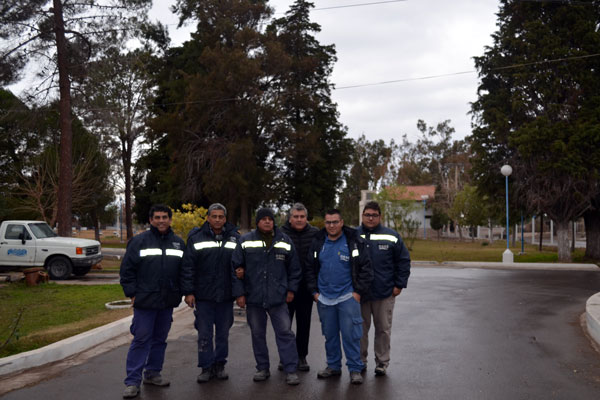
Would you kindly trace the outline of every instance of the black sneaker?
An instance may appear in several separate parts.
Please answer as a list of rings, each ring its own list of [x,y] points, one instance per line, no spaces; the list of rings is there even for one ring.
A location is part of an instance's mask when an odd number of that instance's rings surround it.
[[[376,376],[385,376],[386,374],[386,366],[383,364],[378,364],[374,371]]]
[[[282,363],[283,362],[279,362],[278,366],[278,370],[281,371],[283,371],[284,367]]]
[[[219,362],[215,364],[214,369],[214,377],[215,377],[219,380],[224,380],[228,379],[228,373],[224,371],[225,363],[223,362]]]
[[[298,364],[298,370],[301,371],[308,371],[310,370],[310,366],[308,364],[306,360],[306,358],[300,358]]]

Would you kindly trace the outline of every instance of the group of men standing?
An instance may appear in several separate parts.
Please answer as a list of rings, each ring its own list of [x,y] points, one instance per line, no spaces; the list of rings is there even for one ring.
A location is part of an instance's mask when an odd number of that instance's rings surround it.
[[[343,346],[351,383],[360,384],[367,366],[369,328],[372,320],[375,327],[375,376],[385,375],[390,359],[390,338],[395,297],[406,287],[410,271],[409,254],[398,233],[381,225],[381,210],[377,202],[370,202],[364,207],[361,226],[357,229],[345,226],[340,211],[333,209],[324,214],[325,228],[320,230],[308,224],[308,210],[300,203],[293,204],[287,221],[280,229],[276,226],[273,211],[267,208],[258,209],[256,216],[256,229],[241,237],[234,225],[227,222],[227,209],[217,202],[209,207],[205,224],[190,231],[186,245],[170,229],[172,213],[168,207],[156,204],[150,211],[150,230],[131,239],[121,266],[121,282],[126,296],[132,299],[134,310],[131,332],[134,337],[127,356],[124,398],[137,397],[141,383],[167,387],[170,383],[161,373],[173,308],[179,304],[183,294],[186,305],[194,309],[196,329],[198,333],[198,384],[214,379],[227,379],[228,337],[233,321],[233,301],[246,310],[256,365],[253,381],[264,381],[271,375],[266,335],[267,319],[271,320],[280,359],[278,368],[286,373],[286,382],[292,386],[300,383],[297,371],[311,370],[307,360],[312,308],[316,301],[325,342],[327,366],[316,374],[319,379],[341,376]],[[291,330],[294,315],[296,319],[296,334]]]

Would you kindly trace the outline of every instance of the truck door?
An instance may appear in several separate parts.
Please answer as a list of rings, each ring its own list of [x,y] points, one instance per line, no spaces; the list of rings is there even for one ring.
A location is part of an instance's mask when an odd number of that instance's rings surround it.
[[[8,224],[0,240],[0,265],[11,266],[32,266],[35,259],[36,248],[35,241],[26,226],[22,224]]]

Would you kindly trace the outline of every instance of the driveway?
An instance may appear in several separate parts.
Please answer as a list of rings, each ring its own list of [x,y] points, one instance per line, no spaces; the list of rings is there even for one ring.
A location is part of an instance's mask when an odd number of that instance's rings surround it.
[[[178,313],[167,351],[164,374],[173,381],[170,388],[142,387],[141,399],[188,399],[197,398],[220,399],[324,399],[328,398],[371,399],[565,399],[597,400],[600,396],[600,356],[583,332],[580,322],[587,298],[600,290],[600,273],[584,271],[520,271],[419,267],[414,269],[408,287],[396,301],[392,341],[392,361],[386,377],[376,378],[373,374],[373,363],[371,354],[364,384],[359,386],[350,385],[346,369],[340,379],[317,380],[316,370],[324,366],[324,343],[315,307],[309,356],[310,372],[300,373],[301,383],[298,387],[287,387],[284,375],[276,370],[278,360],[272,332],[269,327],[272,375],[267,382],[253,383],[254,363],[247,324],[237,324],[231,329],[230,344],[229,381],[196,384],[196,345],[191,312]],[[83,364],[52,374],[38,384],[8,393],[2,399],[82,398],[87,400],[121,398],[127,344],[91,358]]]

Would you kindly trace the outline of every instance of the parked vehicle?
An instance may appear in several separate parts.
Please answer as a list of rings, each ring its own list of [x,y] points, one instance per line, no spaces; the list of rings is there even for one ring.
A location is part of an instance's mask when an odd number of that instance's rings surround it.
[[[13,220],[0,223],[0,266],[29,267],[39,266],[45,268],[52,279],[59,280],[67,279],[73,274],[77,276],[82,276],[88,273],[93,266],[102,260],[101,247],[98,241],[92,240],[58,236],[45,221],[34,221]]]

